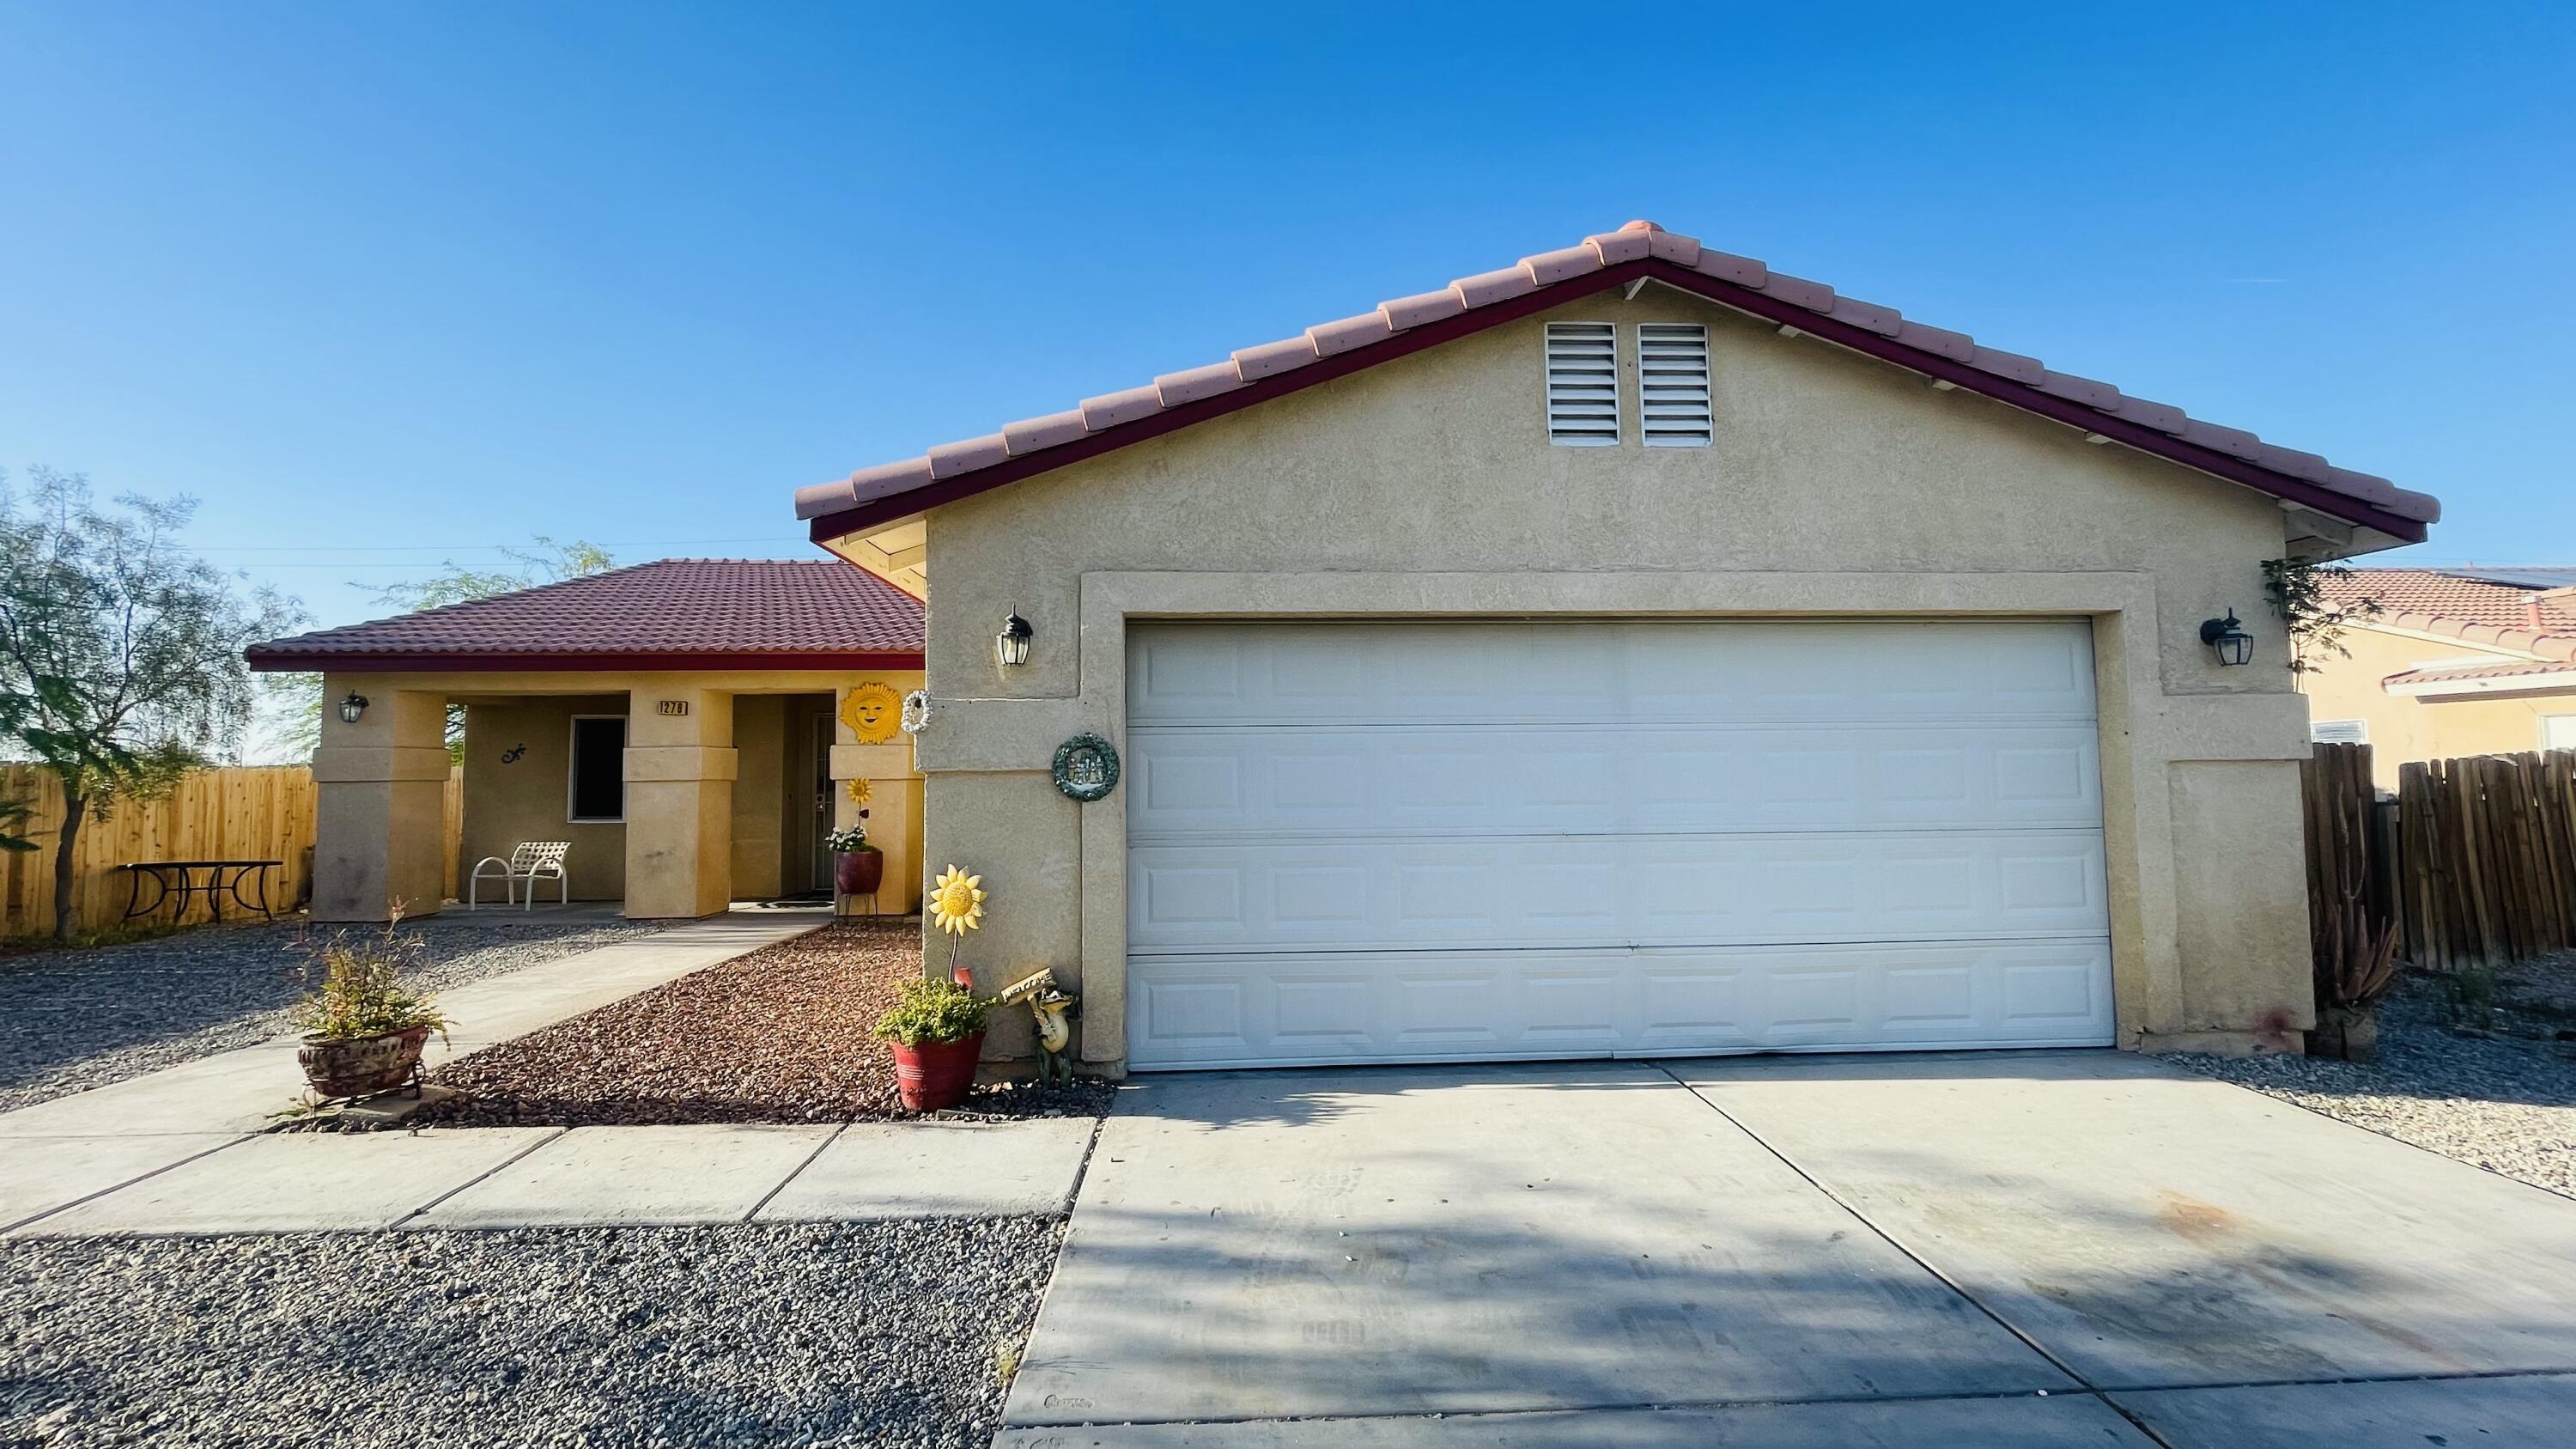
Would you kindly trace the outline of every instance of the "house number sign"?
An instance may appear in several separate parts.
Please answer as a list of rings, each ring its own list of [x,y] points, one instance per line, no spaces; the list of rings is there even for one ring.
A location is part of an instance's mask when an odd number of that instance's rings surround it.
[[[1079,802],[1095,802],[1109,795],[1119,779],[1119,757],[1110,742],[1096,734],[1084,733],[1072,737],[1057,748],[1053,756],[1052,775],[1056,787],[1065,795]]]
[[[669,717],[683,717],[689,715],[689,704],[687,700],[662,700],[657,702],[657,711],[659,715]]]

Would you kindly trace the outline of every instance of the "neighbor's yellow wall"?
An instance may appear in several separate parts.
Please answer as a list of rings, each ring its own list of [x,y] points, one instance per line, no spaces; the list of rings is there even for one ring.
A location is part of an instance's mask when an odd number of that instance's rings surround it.
[[[2349,628],[2340,639],[2350,658],[2324,654],[2301,680],[2299,689],[2308,696],[2311,720],[2365,719],[2377,784],[2395,790],[2403,763],[2480,754],[2530,752],[2542,748],[2545,716],[2576,715],[2576,689],[2532,697],[2429,700],[2385,692],[2383,679],[2435,661],[2491,659],[2500,664],[2529,663],[2529,657],[2485,649],[2461,640],[2436,641],[2367,628]]]
[[[971,951],[988,985],[1041,963],[1074,970],[1084,981],[1083,1057],[1113,1071],[1124,1055],[1123,797],[1075,808],[1052,789],[1045,772],[1053,745],[1080,728],[1123,742],[1123,633],[1127,614],[1760,613],[2090,613],[2096,621],[2121,1041],[2126,1045],[2231,1047],[2310,1020],[2294,763],[2307,752],[2279,626],[2262,606],[2261,562],[2285,549],[2278,501],[2035,418],[1655,286],[1627,303],[1615,291],[932,511],[926,520],[936,594],[928,638],[929,685],[940,711],[923,737],[930,864],[956,860],[983,872],[995,902]],[[1548,317],[1620,323],[1628,441],[1612,449],[1551,448],[1543,437],[1540,327]],[[1664,319],[1711,324],[1716,446],[1647,450],[1636,444],[1633,324]],[[2255,634],[2261,667],[2220,669],[2196,636],[2200,620],[2233,608]],[[1015,610],[1036,626],[1030,663],[1003,675],[990,648],[995,621]],[[1026,1051],[1015,1016],[995,1032],[997,1055]],[[2181,919],[2243,922],[2237,931],[2183,933]]]

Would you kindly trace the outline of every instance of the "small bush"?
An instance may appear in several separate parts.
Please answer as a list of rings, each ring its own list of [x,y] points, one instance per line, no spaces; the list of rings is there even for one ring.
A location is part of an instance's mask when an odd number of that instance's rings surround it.
[[[2489,1032],[2495,1028],[2499,975],[2494,967],[2482,963],[2457,967],[2443,977],[2448,1015],[2452,1027]]]
[[[430,995],[414,993],[399,981],[402,971],[417,964],[423,946],[419,940],[398,935],[399,912],[380,939],[353,941],[344,933],[310,949],[310,970],[320,971],[320,985],[294,1008],[293,1023],[303,1032],[322,1041],[359,1040],[427,1026],[445,1037],[449,1024]]]
[[[877,1037],[911,1046],[954,1043],[982,1031],[993,1002],[947,980],[918,980],[905,983],[901,1001],[882,1016],[874,1028]]]

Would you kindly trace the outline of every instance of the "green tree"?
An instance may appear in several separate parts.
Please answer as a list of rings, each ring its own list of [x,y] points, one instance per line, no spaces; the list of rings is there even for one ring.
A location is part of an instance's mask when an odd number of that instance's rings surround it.
[[[498,550],[516,566],[478,571],[447,559],[437,573],[423,579],[378,587],[352,583],[352,587],[371,588],[376,602],[408,612],[439,608],[607,571],[616,565],[609,552],[584,540],[562,542],[537,534],[526,549],[504,547]],[[324,697],[322,675],[314,673],[272,675],[265,686],[282,721],[271,736],[293,759],[309,758],[319,742]],[[462,762],[462,706],[448,707],[445,737],[452,760]]]
[[[546,535],[535,535],[527,549],[504,547],[498,550],[517,567],[475,571],[448,559],[437,573],[425,579],[382,587],[376,591],[377,602],[409,611],[432,609],[607,571],[615,565],[610,554],[588,541],[560,542]]]
[[[65,941],[77,930],[73,867],[76,842],[84,820],[104,818],[118,800],[154,797],[238,738],[250,712],[252,692],[242,650],[297,625],[302,611],[268,588],[241,595],[230,578],[183,550],[178,537],[194,513],[194,500],[120,496],[109,509],[94,504],[85,476],[36,467],[23,496],[0,479],[0,738],[58,778],[66,807],[54,861],[55,937]]]

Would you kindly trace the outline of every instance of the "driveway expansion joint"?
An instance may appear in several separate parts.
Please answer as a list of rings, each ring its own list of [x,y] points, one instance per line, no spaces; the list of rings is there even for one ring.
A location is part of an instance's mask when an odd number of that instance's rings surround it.
[[[1767,1139],[1712,1100],[1698,1087],[1659,1063],[1657,1069],[1744,1134],[1883,1241],[1925,1271],[1973,1307],[2114,1412],[2153,1443],[2167,1449],[2174,1447],[2130,1410],[2109,1398],[2105,1390],[1962,1284],[1874,1220]]]

